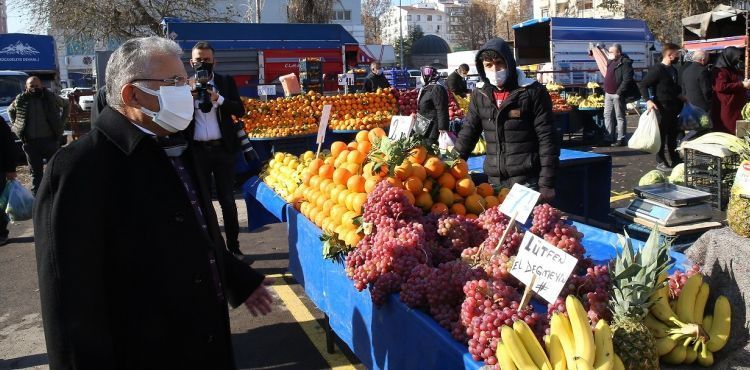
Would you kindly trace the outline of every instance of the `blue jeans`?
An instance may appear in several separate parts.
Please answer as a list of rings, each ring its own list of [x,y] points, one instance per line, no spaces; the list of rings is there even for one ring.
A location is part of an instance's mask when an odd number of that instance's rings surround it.
[[[605,126],[607,131],[608,139],[612,141],[617,141],[624,140],[626,136],[626,117],[627,111],[625,101],[620,97],[618,95],[605,93],[605,101],[604,112]]]

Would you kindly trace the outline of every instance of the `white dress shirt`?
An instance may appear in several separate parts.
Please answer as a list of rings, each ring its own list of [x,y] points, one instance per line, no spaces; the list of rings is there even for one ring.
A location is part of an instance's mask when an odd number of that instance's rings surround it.
[[[202,112],[198,107],[199,101],[194,101],[195,113],[194,117],[195,119],[195,125],[194,140],[199,141],[205,141],[218,140],[222,138],[222,135],[219,126],[216,110],[224,101],[224,97],[219,94],[217,101],[213,102],[213,106],[210,112],[206,113]],[[209,83],[210,83],[216,92],[213,78]]]

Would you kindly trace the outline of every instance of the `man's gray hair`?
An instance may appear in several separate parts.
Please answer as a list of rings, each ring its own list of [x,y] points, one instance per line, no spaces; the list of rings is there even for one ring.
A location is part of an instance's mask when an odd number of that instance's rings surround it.
[[[698,51],[694,51],[691,56],[691,60],[695,62],[699,62],[705,60],[707,56],[707,55],[704,51],[700,50],[696,50]]]
[[[123,103],[121,93],[123,86],[138,78],[149,78],[151,63],[153,57],[163,55],[180,57],[182,50],[176,42],[166,38],[155,36],[130,39],[125,42],[113,52],[109,59],[106,69],[107,104],[115,108],[122,108]]]
[[[610,48],[615,47],[618,52],[622,53],[622,48],[621,44],[617,43],[614,43],[610,45]]]

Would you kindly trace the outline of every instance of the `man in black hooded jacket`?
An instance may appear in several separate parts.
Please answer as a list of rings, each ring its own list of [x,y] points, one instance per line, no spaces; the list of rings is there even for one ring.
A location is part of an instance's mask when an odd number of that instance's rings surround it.
[[[487,143],[487,153],[484,165],[484,170],[492,184],[507,187],[517,183],[531,187],[540,191],[542,201],[552,201],[555,195],[555,177],[559,159],[560,149],[555,133],[551,99],[546,89],[537,81],[526,78],[521,71],[517,69],[512,50],[503,39],[496,38],[488,41],[477,53],[476,62],[477,71],[484,85],[475,89],[472,93],[468,116],[458,135],[456,148],[463,158],[467,158],[478,141],[480,135],[484,130]]]

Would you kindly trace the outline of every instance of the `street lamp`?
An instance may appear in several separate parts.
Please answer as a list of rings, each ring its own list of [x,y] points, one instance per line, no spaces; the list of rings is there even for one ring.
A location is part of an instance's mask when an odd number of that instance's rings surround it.
[[[400,44],[400,62],[401,68],[405,68],[404,63],[404,52],[403,47],[402,18],[402,4],[401,0],[399,0],[399,30],[400,40],[399,38]]]

